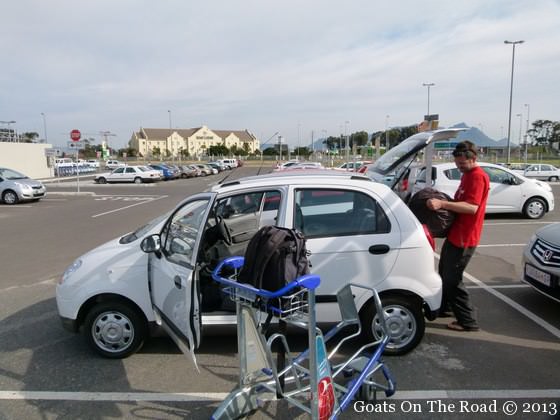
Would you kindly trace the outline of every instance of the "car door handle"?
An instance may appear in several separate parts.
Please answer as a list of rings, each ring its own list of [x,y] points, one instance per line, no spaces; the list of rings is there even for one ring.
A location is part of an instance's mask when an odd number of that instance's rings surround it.
[[[179,289],[183,288],[182,287],[181,277],[179,276],[175,276],[174,279],[175,286]]]
[[[389,252],[390,251],[390,247],[389,246],[384,244],[379,244],[381,245],[373,245],[368,248],[369,253],[376,255],[385,254]]]

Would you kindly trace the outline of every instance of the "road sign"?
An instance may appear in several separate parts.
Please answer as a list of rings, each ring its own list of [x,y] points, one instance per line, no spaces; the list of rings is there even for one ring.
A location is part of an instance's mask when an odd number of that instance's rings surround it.
[[[435,149],[454,149],[458,142],[436,142],[434,143]]]
[[[81,136],[81,132],[79,130],[75,129],[73,129],[70,133],[70,137],[72,141],[76,142],[80,140]]]
[[[77,149],[81,149],[85,147],[85,143],[81,141],[72,141],[67,143],[69,148]]]
[[[45,156],[56,156],[57,154],[57,149],[51,148],[45,148],[44,150]]]

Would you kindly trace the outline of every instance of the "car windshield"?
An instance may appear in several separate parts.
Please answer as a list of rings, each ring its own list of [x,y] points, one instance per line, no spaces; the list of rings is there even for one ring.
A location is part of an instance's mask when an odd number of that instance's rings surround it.
[[[135,241],[140,238],[143,238],[151,229],[169,216],[171,212],[166,212],[168,213],[163,214],[144,225],[134,231],[127,234],[120,238],[119,243],[122,244],[127,244]]]
[[[9,169],[4,168],[0,168],[0,176],[6,179],[13,180],[24,179],[28,179],[28,177],[16,171]]]
[[[151,171],[154,169],[144,166],[139,166],[138,168],[140,171],[145,172]]]

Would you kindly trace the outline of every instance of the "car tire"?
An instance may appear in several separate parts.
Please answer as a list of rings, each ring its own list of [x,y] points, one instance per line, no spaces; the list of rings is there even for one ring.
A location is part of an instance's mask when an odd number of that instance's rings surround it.
[[[16,192],[11,190],[6,190],[2,195],[2,200],[5,204],[12,205],[16,204],[19,202],[19,198]]]
[[[188,175],[184,173],[182,173],[181,176],[182,179],[184,179],[188,178]]]
[[[84,332],[87,341],[94,351],[104,357],[114,359],[126,358],[139,350],[142,346],[147,336],[148,327],[147,322],[140,312],[127,303],[115,301],[99,303],[91,309],[85,319],[84,324]]]
[[[419,343],[424,336],[425,328],[425,322],[420,302],[416,299],[408,298],[401,295],[387,295],[381,297],[382,306],[387,320],[387,324],[391,338],[389,340],[384,351],[384,355],[403,355],[414,349]],[[366,303],[360,313],[360,317],[362,324],[364,337],[368,342],[375,341],[382,339],[383,335],[373,299]]]
[[[557,176],[552,176],[548,178],[548,181],[551,182],[555,182],[559,180],[559,177]]]
[[[134,183],[137,184],[141,184],[143,182],[142,179],[143,178],[137,177],[135,178],[134,179]]]
[[[107,182],[107,180],[103,177],[101,177],[97,179],[97,183],[102,184],[106,184]]]
[[[533,219],[538,219],[543,217],[546,212],[546,205],[543,199],[537,197],[533,197],[525,202],[523,209],[523,213],[526,218]]]

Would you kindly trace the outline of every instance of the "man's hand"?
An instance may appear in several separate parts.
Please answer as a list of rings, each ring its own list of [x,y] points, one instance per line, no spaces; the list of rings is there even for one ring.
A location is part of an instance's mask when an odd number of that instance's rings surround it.
[[[432,198],[433,199],[428,199],[426,203],[428,208],[431,210],[438,210],[443,208],[444,204],[442,204],[446,201],[440,199]]]
[[[418,132],[421,132],[430,131],[431,127],[431,125],[430,121],[423,120],[419,125],[418,123]]]

